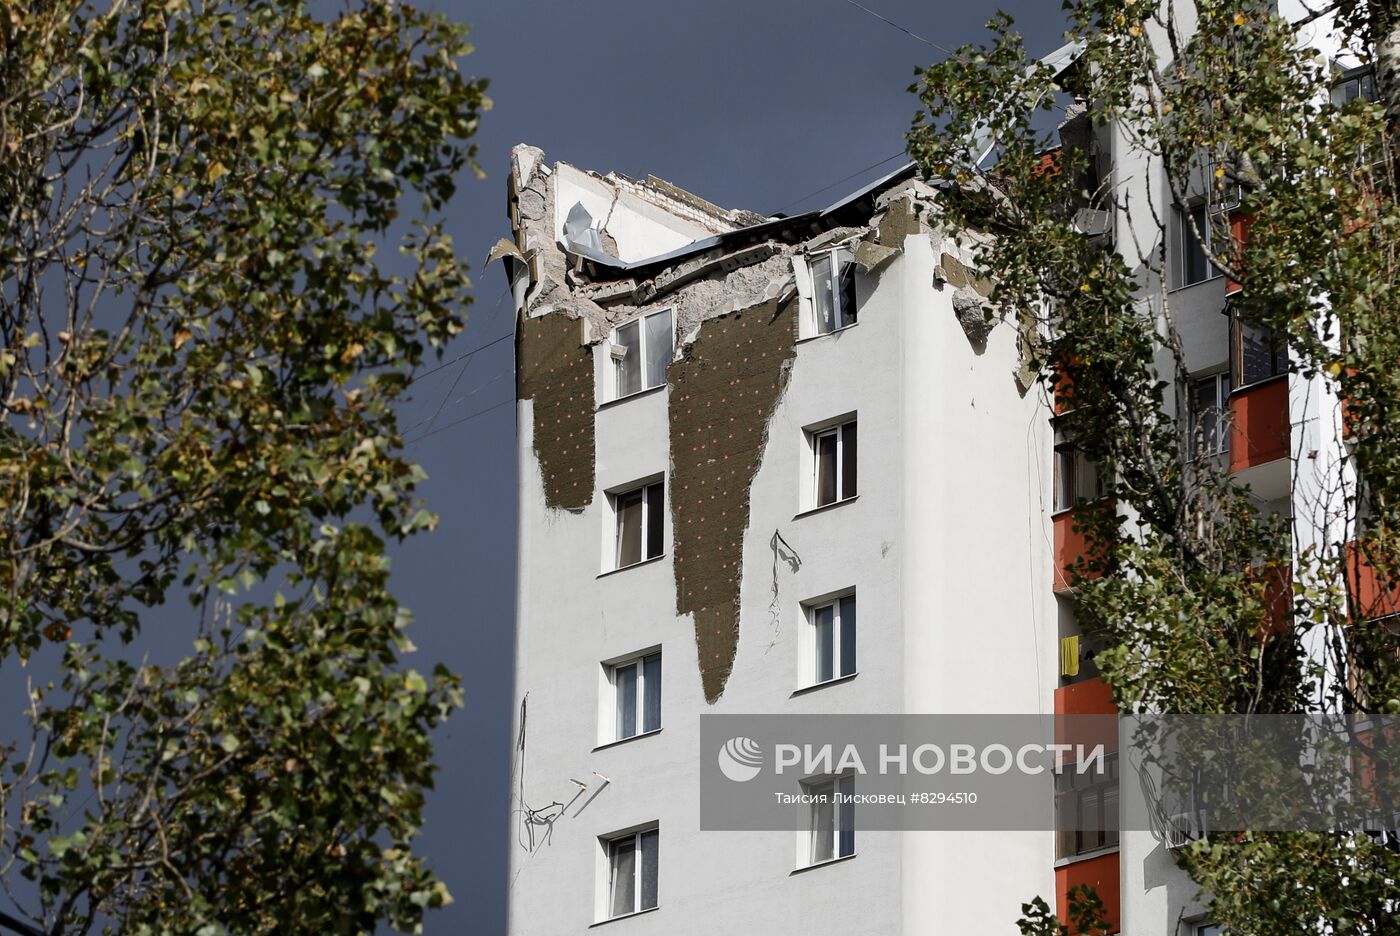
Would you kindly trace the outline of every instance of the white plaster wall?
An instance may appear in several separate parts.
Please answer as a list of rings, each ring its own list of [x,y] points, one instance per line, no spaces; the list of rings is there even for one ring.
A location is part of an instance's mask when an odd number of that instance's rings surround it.
[[[574,205],[581,202],[593,219],[595,228],[604,225],[616,242],[619,260],[629,262],[661,255],[711,235],[711,231],[696,223],[673,216],[629,193],[617,193],[613,187],[599,178],[563,163],[558,163],[552,179],[555,186],[555,242],[562,242],[565,219]]]
[[[666,934],[854,932],[865,934],[1013,933],[1022,901],[1053,894],[1052,835],[1044,833],[965,834],[856,832],[856,858],[794,875],[793,833],[703,833],[698,830],[699,713],[1049,712],[1056,655],[1048,522],[1049,418],[1034,390],[1023,399],[1013,386],[1014,346],[1010,327],[997,327],[983,356],[974,355],[951,309],[951,293],[932,289],[935,254],[921,236],[877,278],[862,283],[859,325],[799,344],[789,385],[773,416],[766,452],[751,491],[751,519],[744,537],[740,640],[724,696],[712,707],[703,700],[691,619],[676,617],[670,549],[662,561],[599,577],[608,512],[604,490],[668,469],[667,389],[606,406],[597,413],[597,494],[581,515],[547,510],[531,444],[531,402],[519,404],[521,497],[516,692],[529,693],[523,799],[535,808],[574,796],[573,777],[591,784],[532,855],[517,843],[520,815],[511,827],[511,936],[580,932],[596,920],[600,835],[655,820],[660,828],[659,910],[605,924],[610,934]],[[663,649],[662,731],[596,751],[600,661],[659,644]],[[854,679],[797,695],[802,601],[849,586],[857,591],[859,673]],[[803,517],[802,479],[811,466],[802,428],[854,410],[859,421],[859,498]],[[776,605],[770,539],[776,529],[803,561],[796,573],[779,564]]]

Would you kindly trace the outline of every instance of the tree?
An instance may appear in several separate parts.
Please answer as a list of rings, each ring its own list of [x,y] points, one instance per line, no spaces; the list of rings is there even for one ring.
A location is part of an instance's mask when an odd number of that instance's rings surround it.
[[[1329,65],[1297,41],[1295,28],[1255,0],[1069,0],[1070,39],[1084,43],[1075,67],[1064,77],[1028,58],[1010,19],[1000,14],[990,25],[995,38],[922,71],[914,90],[924,106],[909,135],[910,152],[928,175],[952,179],[960,189],[945,209],[950,231],[965,226],[995,233],[978,253],[978,273],[995,283],[994,308],[1021,329],[1021,343],[1060,402],[1072,408],[1077,444],[1107,471],[1108,506],[1085,519],[1095,546],[1077,589],[1078,611],[1111,645],[1097,660],[1121,710],[1174,713],[1400,712],[1400,639],[1393,628],[1376,624],[1360,583],[1363,571],[1388,588],[1400,573],[1400,420],[1399,214],[1395,197],[1400,128],[1400,6],[1381,0],[1322,3],[1344,42],[1374,62],[1384,103],[1331,102]],[[1170,217],[1193,218],[1195,185],[1209,207],[1191,233],[1241,292],[1230,301],[1239,320],[1283,336],[1294,377],[1328,392],[1350,439],[1321,453],[1327,472],[1306,460],[1294,466],[1294,477],[1318,478],[1315,512],[1291,516],[1261,504],[1210,459],[1197,458],[1201,425],[1165,266]],[[1363,833],[1212,835],[1184,850],[1177,861],[1203,889],[1215,918],[1234,933],[1388,932],[1400,852]],[[1132,160],[1130,171],[1097,178],[1075,131],[1060,140],[1041,127],[1065,90],[1074,96],[1063,123],[1069,131],[1112,127],[1115,160]],[[1113,241],[1082,234],[1085,208],[1138,219]],[[984,172],[969,157],[967,139],[994,139],[997,162]],[[1040,911],[1022,925],[1057,933],[1059,922]],[[1229,224],[1252,221],[1247,239]],[[1131,172],[1164,180],[1160,191]]]
[[[423,473],[403,455],[394,406],[424,355],[461,330],[468,282],[440,220],[459,173],[476,167],[470,139],[488,102],[484,82],[458,73],[466,29],[389,0],[362,0],[329,20],[312,17],[302,0],[0,0],[0,555],[0,665],[7,681],[44,663],[56,677],[28,687],[28,736],[0,748],[0,877],[25,922],[43,933],[372,932],[382,920],[407,931],[450,896],[411,847],[434,771],[430,731],[461,700],[459,681],[440,667],[429,677],[401,666],[410,616],[388,590],[385,544],[435,525],[412,494]]]

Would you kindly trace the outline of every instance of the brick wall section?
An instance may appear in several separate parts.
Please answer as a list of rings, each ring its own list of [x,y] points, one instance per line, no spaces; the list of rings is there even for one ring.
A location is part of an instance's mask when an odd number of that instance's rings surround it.
[[[521,321],[516,335],[517,395],[519,400],[533,399],[533,445],[541,471],[546,502],[550,508],[581,511],[593,501],[595,448],[594,416],[595,400],[593,352],[584,342],[583,321],[557,312]]]
[[[670,397],[671,499],[678,614],[693,613],[702,683],[707,701],[714,703],[722,694],[736,654],[740,622],[740,596],[743,537],[750,518],[750,488],[761,462],[771,417],[785,387],[795,351],[797,299],[780,307],[776,299],[705,321],[683,359],[669,368]]]

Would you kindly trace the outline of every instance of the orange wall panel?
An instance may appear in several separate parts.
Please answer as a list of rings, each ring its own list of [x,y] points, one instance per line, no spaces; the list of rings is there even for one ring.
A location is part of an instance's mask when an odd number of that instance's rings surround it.
[[[1118,853],[1110,853],[1059,867],[1055,870],[1057,899],[1056,912],[1062,922],[1069,924],[1070,909],[1068,894],[1073,887],[1082,885],[1092,887],[1103,902],[1105,916],[1110,925],[1110,931],[1115,933],[1121,931],[1121,910],[1120,857]],[[1070,934],[1078,933],[1071,925]]]
[[[1270,462],[1288,455],[1290,432],[1288,405],[1288,379],[1279,377],[1234,392],[1230,398],[1230,409],[1232,420],[1230,431],[1230,470],[1234,472]]]

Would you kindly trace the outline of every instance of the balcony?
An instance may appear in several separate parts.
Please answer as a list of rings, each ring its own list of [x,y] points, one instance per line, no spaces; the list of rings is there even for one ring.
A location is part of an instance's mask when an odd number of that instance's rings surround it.
[[[1113,501],[1099,501],[1087,503],[1055,514],[1052,519],[1055,569],[1054,590],[1060,594],[1073,588],[1076,578],[1091,579],[1099,577],[1102,573],[1096,569],[1075,568],[1081,561],[1090,562],[1097,557],[1091,550],[1089,532],[1084,528],[1085,521],[1093,521],[1095,511],[1113,511]]]
[[[1289,490],[1290,466],[1287,458],[1290,450],[1290,424],[1287,374],[1280,374],[1234,391],[1229,398],[1230,423],[1229,436],[1229,470],[1238,482],[1249,485],[1260,498],[1270,500],[1285,496]]]

